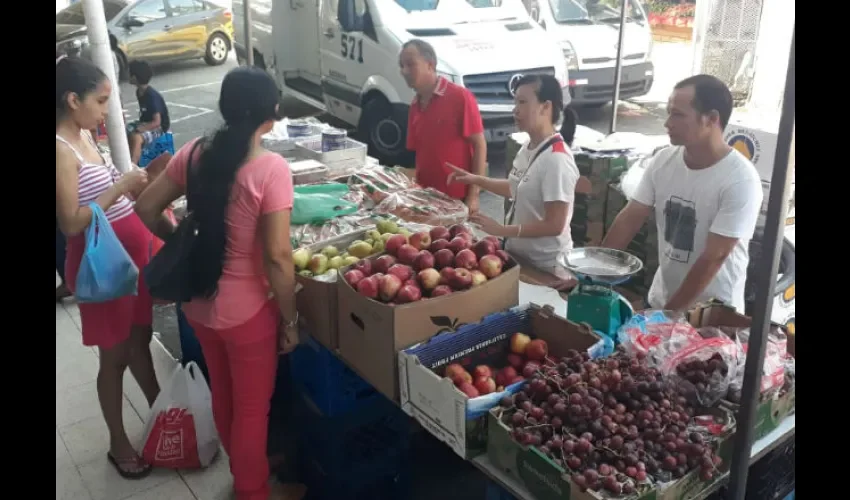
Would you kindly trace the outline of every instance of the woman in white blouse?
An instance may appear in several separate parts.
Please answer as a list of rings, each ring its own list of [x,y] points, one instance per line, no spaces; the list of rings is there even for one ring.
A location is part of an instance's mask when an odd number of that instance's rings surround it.
[[[476,175],[457,169],[450,174],[450,181],[474,185],[513,201],[503,224],[479,213],[471,216],[470,221],[479,225],[483,231],[506,240],[505,250],[545,272],[565,278],[569,277],[558,262],[558,257],[573,247],[570,229],[576,185],[580,175],[570,148],[576,130],[576,116],[572,110],[564,107],[561,85],[554,77],[547,75],[525,75],[516,83],[514,117],[518,128],[529,135],[530,141],[519,150],[507,179],[497,179]],[[559,134],[556,125],[564,115]]]

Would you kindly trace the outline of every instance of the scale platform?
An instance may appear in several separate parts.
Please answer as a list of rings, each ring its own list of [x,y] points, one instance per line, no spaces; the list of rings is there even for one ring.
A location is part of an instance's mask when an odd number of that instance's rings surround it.
[[[616,340],[616,333],[620,326],[631,318],[634,312],[630,302],[620,294],[613,290],[613,286],[623,284],[644,267],[642,261],[629,253],[612,249],[596,247],[585,247],[571,250],[561,256],[560,263],[577,277],[579,285],[573,289],[568,298],[567,319],[576,323],[587,323],[596,331]]]

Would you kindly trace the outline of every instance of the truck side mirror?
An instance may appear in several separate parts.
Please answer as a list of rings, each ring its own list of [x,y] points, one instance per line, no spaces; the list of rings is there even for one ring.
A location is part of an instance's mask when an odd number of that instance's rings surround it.
[[[136,18],[132,17],[128,17],[124,23],[124,27],[129,29],[130,28],[144,27],[144,22]]]

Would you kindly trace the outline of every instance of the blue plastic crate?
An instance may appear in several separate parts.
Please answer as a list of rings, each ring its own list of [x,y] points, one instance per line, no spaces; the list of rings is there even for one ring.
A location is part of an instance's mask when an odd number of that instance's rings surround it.
[[[313,463],[299,463],[300,481],[307,486],[308,490],[304,500],[405,500],[411,496],[411,475],[409,467],[405,464],[404,469],[378,477],[358,478],[339,478],[329,476]]]
[[[358,484],[370,482],[374,479],[393,476],[401,472],[408,462],[410,447],[410,419],[392,402],[382,396],[345,414],[325,417],[305,395],[301,393],[301,400],[296,407],[299,413],[297,425],[298,431],[299,462],[308,465],[323,475],[345,483]]]
[[[167,152],[174,154],[175,150],[173,139],[173,134],[170,132],[166,132],[152,143],[146,147],[143,148],[141,154],[138,166],[144,168],[152,161],[159,156]]]
[[[344,364],[332,353],[308,336],[306,341],[290,354],[290,365],[293,382],[297,388],[306,393],[322,414],[331,416],[351,410],[381,396],[371,385],[360,377]]]
[[[485,500],[517,500],[516,498],[498,484],[492,481],[488,481],[485,496]]]

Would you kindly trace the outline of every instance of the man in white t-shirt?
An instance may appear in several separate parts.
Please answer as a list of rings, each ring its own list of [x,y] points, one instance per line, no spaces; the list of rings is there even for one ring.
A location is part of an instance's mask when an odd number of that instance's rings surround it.
[[[732,112],[732,96],[727,86],[717,78],[707,75],[695,75],[677,84],[668,102],[668,117],[665,123],[672,146],[662,150],[652,158],[632,199],[617,216],[602,245],[610,248],[625,249],[654,209],[657,227],[659,266],[649,292],[650,307],[682,311],[706,299],[716,298],[743,311],[749,241],[753,236],[763,197],[760,178],[753,164],[724,141],[723,132]]]

